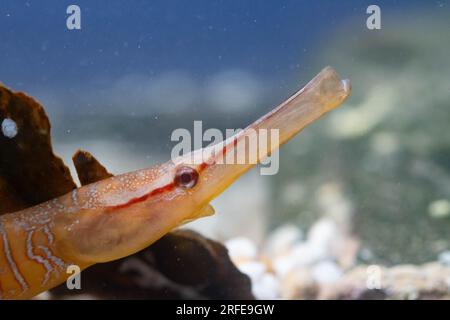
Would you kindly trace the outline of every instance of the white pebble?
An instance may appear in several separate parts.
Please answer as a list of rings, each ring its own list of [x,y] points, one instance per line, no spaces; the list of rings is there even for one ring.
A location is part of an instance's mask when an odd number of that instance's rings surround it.
[[[324,247],[317,245],[314,243],[308,242],[295,246],[292,252],[291,257],[295,263],[296,266],[304,266],[311,265],[315,263],[328,257],[328,252]]]
[[[303,236],[301,230],[297,226],[290,224],[279,227],[275,230],[274,230],[267,241],[267,249],[270,256],[274,257],[285,254],[291,250],[292,246],[301,241]]]
[[[285,257],[280,257],[275,259],[272,264],[272,267],[276,275],[281,278],[283,277],[290,271],[295,268],[295,262],[292,258],[291,256],[283,256]]]
[[[17,135],[18,131],[17,125],[12,119],[6,118],[2,121],[2,123],[1,128],[2,126],[2,132],[5,137],[9,138],[13,138]]]
[[[252,241],[247,238],[243,237],[237,237],[226,241],[225,245],[229,252],[229,257],[230,255],[231,260],[237,264],[243,260],[252,260],[256,259],[257,255],[257,247]]]
[[[431,217],[436,218],[444,218],[450,216],[450,201],[449,201],[445,199],[439,199],[441,200],[437,200],[430,203],[429,206],[428,210]]]
[[[272,266],[274,271],[277,276],[281,278],[285,276],[289,272],[301,267],[307,267],[315,264],[324,259],[328,258],[327,253],[323,248],[308,242],[304,243],[300,243],[294,246],[290,253],[283,256],[274,258]]]
[[[254,283],[252,287],[252,291],[256,298],[265,300],[267,299],[271,300],[279,298],[279,294],[280,288],[279,282],[274,275],[269,273],[265,273],[259,280]]]
[[[330,253],[331,248],[340,237],[339,229],[335,221],[331,219],[327,218],[322,218],[313,225],[309,231],[308,236],[308,241],[315,246],[320,247]]]
[[[257,262],[247,262],[239,265],[238,266],[239,270],[243,273],[250,277],[250,278],[253,284],[254,283],[258,282],[261,277],[263,276],[266,271],[266,267],[263,263]]]
[[[312,270],[312,274],[314,279],[319,283],[330,283],[335,282],[341,278],[343,274],[342,270],[338,266],[337,264],[331,261],[323,261],[314,266]]]
[[[440,263],[445,265],[450,266],[450,251],[445,251],[441,253],[440,252],[438,259]]]

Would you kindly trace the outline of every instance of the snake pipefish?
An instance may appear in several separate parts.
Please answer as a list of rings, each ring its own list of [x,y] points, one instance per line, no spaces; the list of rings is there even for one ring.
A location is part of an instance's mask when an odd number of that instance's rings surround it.
[[[209,203],[244,173],[253,167],[255,163],[241,164],[219,163],[216,159],[231,151],[247,150],[245,140],[261,129],[276,129],[279,133],[279,143],[270,145],[262,154],[258,154],[259,161],[318,118],[341,104],[350,94],[350,82],[339,78],[334,69],[327,67],[304,87],[276,108],[225,142],[223,148],[218,149],[210,146],[179,157],[163,164],[109,178],[77,189],[63,196],[24,210],[0,216],[0,299],[20,299],[29,298],[64,282],[68,276],[66,272],[67,266],[75,264],[84,269],[94,264],[118,259],[132,254],[148,246],[179,225],[215,212]],[[210,157],[194,164],[190,160],[206,154]]]

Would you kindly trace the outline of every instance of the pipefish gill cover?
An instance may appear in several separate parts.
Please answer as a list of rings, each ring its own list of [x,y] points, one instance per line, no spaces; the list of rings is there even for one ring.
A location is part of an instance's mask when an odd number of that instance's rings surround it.
[[[195,304],[192,300],[450,299],[450,192],[448,55],[449,1],[379,1],[374,5],[357,1],[246,1],[241,3],[217,1],[134,1],[132,7],[123,1],[25,1],[3,0],[0,7],[0,299],[163,299],[180,300],[168,311],[180,315],[210,315],[221,310]],[[246,303],[222,310],[226,314],[272,314],[280,305]]]

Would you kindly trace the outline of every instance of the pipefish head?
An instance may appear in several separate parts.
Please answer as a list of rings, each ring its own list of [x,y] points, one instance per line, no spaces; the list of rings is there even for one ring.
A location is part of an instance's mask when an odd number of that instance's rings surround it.
[[[174,160],[174,164],[178,169],[187,166],[196,171],[195,178],[196,182],[194,187],[190,190],[189,194],[200,206],[204,206],[220,194],[243,174],[276,150],[311,123],[343,103],[351,93],[351,82],[347,80],[342,80],[333,68],[326,67],[304,87],[296,92],[289,98],[274,109],[254,122],[246,128],[221,143],[193,152]],[[272,136],[272,132],[277,133]]]

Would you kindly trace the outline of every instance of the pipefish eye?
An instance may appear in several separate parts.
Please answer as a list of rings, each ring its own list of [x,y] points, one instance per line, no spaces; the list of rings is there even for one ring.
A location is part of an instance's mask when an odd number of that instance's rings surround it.
[[[197,171],[194,169],[188,166],[182,166],[178,168],[177,168],[174,181],[176,185],[184,188],[189,189],[195,186],[197,183],[199,175]]]

